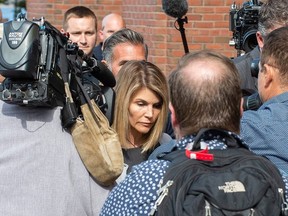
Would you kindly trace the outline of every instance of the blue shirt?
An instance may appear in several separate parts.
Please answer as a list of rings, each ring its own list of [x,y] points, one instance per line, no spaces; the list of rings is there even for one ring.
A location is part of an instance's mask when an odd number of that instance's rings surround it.
[[[150,212],[156,201],[158,197],[157,192],[160,187],[160,180],[162,180],[165,173],[171,162],[157,159],[151,159],[133,167],[132,172],[126,177],[124,181],[114,188],[110,194],[103,207],[100,215],[103,216],[107,215],[108,216],[115,215],[119,216],[124,215],[145,215],[147,216]],[[204,137],[205,142],[207,143],[208,149],[227,149],[226,140],[218,136],[216,137],[211,137],[211,134],[207,133]],[[195,136],[186,136],[176,143],[176,149],[184,149],[188,143],[192,143]],[[239,137],[232,133],[232,134],[237,140]]]
[[[278,168],[282,174],[284,181],[286,185],[286,192],[288,188],[287,177],[288,179],[288,92],[286,92],[270,99],[270,100],[266,102],[256,111],[249,110],[244,112],[241,122],[241,132],[240,134],[251,150],[257,154],[262,155],[266,157],[272,161]],[[287,191],[286,193],[286,200],[287,198]]]

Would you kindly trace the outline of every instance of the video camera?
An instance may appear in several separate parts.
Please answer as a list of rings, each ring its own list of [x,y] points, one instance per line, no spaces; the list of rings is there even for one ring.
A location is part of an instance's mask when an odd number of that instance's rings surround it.
[[[77,91],[73,91],[73,82],[72,78],[76,76],[83,80],[83,85],[91,99],[94,99],[101,110],[106,116],[111,124],[112,120],[114,107],[114,98],[115,94],[112,88],[115,84],[115,80],[112,73],[107,73],[108,83],[105,78],[108,68],[95,59],[87,56],[84,53],[77,45],[69,40],[69,37],[63,34],[43,18],[28,21],[23,15],[15,21],[9,21],[3,24],[3,37],[0,43],[0,74],[6,78],[1,84],[0,89],[0,99],[7,103],[29,106],[43,106],[48,107],[63,106],[65,102],[64,78],[72,83],[71,87],[73,95],[76,99],[76,103],[79,108],[81,102],[77,93]],[[86,76],[87,72],[94,78],[92,79]],[[106,82],[110,86],[104,86]]]
[[[230,17],[229,30],[233,32],[232,41],[229,45],[234,45],[236,50],[238,51],[238,55],[240,55],[241,51],[248,52],[255,48],[257,45],[256,33],[258,28],[258,23],[259,11],[262,3],[258,2],[258,0],[251,0],[244,3],[240,9],[234,2],[231,6],[230,11]]]
[[[241,91],[244,93],[243,97],[244,101],[243,102],[243,107],[244,111],[249,110],[257,110],[262,104],[262,102],[260,97],[258,93],[259,92],[245,92],[245,89]],[[254,59],[251,63],[251,68],[250,66],[251,72],[251,76],[257,78],[258,78],[259,68],[259,63],[260,59],[258,58],[256,59]]]

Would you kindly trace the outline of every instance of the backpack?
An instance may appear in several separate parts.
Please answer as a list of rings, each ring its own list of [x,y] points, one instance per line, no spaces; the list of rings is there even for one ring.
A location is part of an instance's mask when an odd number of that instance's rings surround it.
[[[284,198],[284,192],[285,186],[280,173],[276,166],[266,158],[255,154],[248,150],[246,146],[225,131],[214,129],[201,129],[195,138],[192,151],[186,150],[176,150],[159,158],[171,161],[171,164],[164,176],[162,186],[158,192],[159,196],[149,215],[160,216],[187,216],[189,215],[198,216],[269,216],[288,215],[287,204]],[[224,136],[227,141],[227,149],[223,150],[210,150],[194,151],[200,149],[200,143],[201,137],[208,131]]]

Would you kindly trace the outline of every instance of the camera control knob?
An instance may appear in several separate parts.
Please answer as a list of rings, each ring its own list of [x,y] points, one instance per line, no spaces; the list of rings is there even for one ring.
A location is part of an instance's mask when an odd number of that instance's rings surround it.
[[[2,95],[3,99],[7,99],[11,98],[11,92],[7,89],[5,89],[2,93]]]

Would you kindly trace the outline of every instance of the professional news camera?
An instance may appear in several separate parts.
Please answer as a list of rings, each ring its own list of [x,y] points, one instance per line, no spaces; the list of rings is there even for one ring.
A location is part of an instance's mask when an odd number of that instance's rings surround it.
[[[256,34],[258,27],[258,22],[259,10],[262,3],[258,2],[258,0],[251,0],[243,3],[242,8],[239,9],[235,3],[235,2],[231,5],[230,12],[230,21],[229,30],[233,32],[232,42],[231,45],[234,45],[239,55],[241,54],[241,51],[248,52],[257,46]]]
[[[262,104],[261,98],[259,96],[258,92],[248,92],[244,90],[242,90],[243,96],[243,107],[244,111],[249,110],[257,110]],[[259,68],[259,63],[260,59],[258,58],[256,59],[254,59],[251,64],[251,76],[257,78],[258,78]]]
[[[91,99],[94,99],[101,110],[106,116],[110,122],[112,122],[114,105],[114,92],[112,88],[115,81],[112,72],[109,78],[113,77],[112,81],[108,82],[104,79],[105,73],[101,72],[101,68],[106,69],[95,59],[87,57],[81,49],[75,44],[70,41],[68,36],[64,35],[43,18],[38,19],[28,20],[23,15],[18,17],[16,21],[9,21],[3,24],[3,38],[0,43],[0,72],[5,78],[0,87],[0,99],[7,103],[28,106],[43,106],[47,107],[64,106],[65,99],[64,80],[73,83],[73,77],[79,77],[83,80],[83,85]],[[85,73],[92,74],[98,81],[89,82],[85,77]],[[77,101],[77,92],[73,91],[76,101],[78,107],[81,101]],[[106,81],[111,86],[105,86]],[[74,89],[71,84],[71,91]]]

